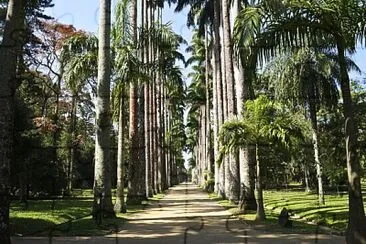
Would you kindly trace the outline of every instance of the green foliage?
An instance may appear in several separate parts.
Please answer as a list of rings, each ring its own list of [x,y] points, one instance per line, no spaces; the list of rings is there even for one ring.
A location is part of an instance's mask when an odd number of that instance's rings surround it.
[[[257,99],[248,101],[246,102],[244,115],[242,121],[226,121],[220,129],[219,139],[222,144],[220,151],[220,156],[218,162],[222,161],[224,155],[243,147],[246,145],[268,145],[272,143],[281,143],[288,147],[294,144],[296,140],[305,138],[304,133],[308,128],[308,124],[303,120],[303,116],[297,113],[293,113],[281,103],[269,100],[269,98],[261,94]]]
[[[186,128],[187,141],[186,146],[187,146],[186,150],[193,152],[197,144],[197,136],[199,123],[197,119],[199,116],[201,106],[204,106],[206,102],[206,96],[210,95],[206,93],[206,78],[205,74],[206,70],[205,65],[205,57],[206,53],[205,44],[202,36],[200,36],[197,30],[193,33],[192,41],[192,45],[186,49],[193,55],[187,60],[187,65],[191,65],[192,70],[188,75],[189,78],[191,78],[191,82],[188,88],[187,87],[186,103],[188,107],[188,114]]]
[[[321,51],[308,48],[304,48],[284,54],[270,62],[266,67],[261,76],[262,81],[267,82],[270,90],[273,90],[275,98],[285,102],[289,101],[295,106],[313,106],[316,108],[323,105],[330,109],[336,105],[338,101],[339,94],[337,86],[337,82],[339,78],[339,67],[336,60],[333,59],[335,54],[331,52]]]
[[[83,33],[78,33],[64,41],[61,51],[61,59],[64,64],[64,70],[65,70],[63,75],[67,86],[73,95],[78,94],[88,81],[88,80],[96,78],[97,57],[98,45],[98,41],[97,37],[89,34]],[[93,84],[92,88],[96,87]]]

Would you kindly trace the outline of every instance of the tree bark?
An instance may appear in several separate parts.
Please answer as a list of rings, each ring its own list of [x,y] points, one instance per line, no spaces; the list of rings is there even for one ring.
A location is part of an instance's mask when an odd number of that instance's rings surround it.
[[[111,71],[110,62],[110,43],[111,21],[111,0],[100,0],[100,15],[99,38],[98,61],[98,78],[97,87],[96,110],[96,132],[95,155],[94,189],[94,196],[93,213],[100,211],[107,215],[114,215],[112,202],[110,170],[110,131],[111,127],[110,120],[110,113],[109,109],[110,105],[110,75]]]
[[[67,182],[67,194],[71,194],[72,190],[73,180],[73,170],[75,166],[76,154],[76,140],[75,135],[76,125],[77,99],[77,95],[73,93],[72,97],[71,116],[69,128],[69,133],[71,136],[70,145],[68,145],[68,149],[69,153],[68,158],[68,163]]]
[[[124,134],[125,123],[124,119],[125,95],[125,89],[123,86],[122,94],[120,100],[119,112],[118,129],[118,137],[117,160],[117,178],[116,201],[114,207],[115,212],[120,213],[126,213],[125,195],[124,192],[125,184],[124,186],[125,178],[125,171],[124,152],[124,142],[123,144],[125,133]]]
[[[256,152],[257,172],[256,182],[257,196],[257,205],[256,220],[262,221],[266,219],[264,208],[263,197],[262,180],[261,176],[262,172],[262,166],[260,160],[260,154],[259,149],[260,149],[258,144],[256,144]]]
[[[137,86],[138,80],[132,80],[130,86],[130,117],[129,134],[130,144],[131,142],[130,153],[129,178],[127,204],[139,204],[146,199],[144,176],[145,172],[144,167],[144,162],[139,155],[141,143],[139,139],[141,139],[141,135],[139,135],[139,130],[138,126],[139,110],[138,95],[140,94]],[[130,6],[130,22],[132,33],[132,39],[134,43],[137,43],[137,0],[132,0]]]
[[[245,147],[239,150],[239,165],[240,187],[240,195],[238,207],[239,211],[245,212],[248,210],[256,210],[257,206],[254,191],[254,182],[251,182],[251,176],[253,168],[254,167],[250,167],[250,162],[254,160],[251,159],[253,153],[253,149],[250,151],[249,146],[245,146]],[[250,99],[249,92],[249,87],[245,78],[245,72],[242,61],[239,55],[235,60],[234,65],[236,100],[237,115],[238,119],[243,119],[244,103]],[[241,9],[240,2],[236,0],[233,5],[233,19],[235,20],[236,16],[238,16]]]
[[[323,186],[322,175],[322,168],[321,163],[319,158],[318,137],[318,132],[317,119],[316,110],[317,112],[316,106],[313,101],[310,101],[310,114],[312,130],[312,138],[313,142],[314,156],[316,167],[318,183],[318,191],[319,203],[320,205],[324,205],[325,203]]]
[[[153,164],[153,168],[154,176],[153,174],[154,184],[154,192],[155,194],[160,192],[159,170],[159,166],[158,159],[159,161],[158,154],[158,126],[157,99],[157,80],[158,76],[154,77],[154,83],[152,87],[153,89],[152,95],[153,97],[153,148],[153,153],[154,151],[153,158],[154,162]]]
[[[220,25],[221,14],[220,7],[220,1],[214,0],[214,33],[215,51],[214,55],[215,59],[215,70],[217,82],[216,86],[217,92],[217,112],[218,118],[217,123],[217,133],[219,133],[220,126],[223,124],[225,111],[225,105],[224,96],[223,87],[224,71],[222,65],[224,63],[223,56],[221,45],[220,30],[221,30]],[[225,196],[225,160],[218,166],[217,183],[217,191],[219,197],[224,198]],[[218,146],[218,150],[220,147],[217,137],[216,139]]]
[[[165,157],[165,127],[164,123],[165,117],[164,105],[165,101],[164,92],[164,76],[165,75],[161,74],[160,91],[159,90],[160,96],[160,105],[159,103],[160,109],[160,143],[159,141],[160,149],[161,171],[161,187],[162,191],[166,190],[167,188],[167,171]]]
[[[160,76],[158,73],[156,83],[156,128],[157,156],[157,182],[158,192],[162,192],[163,191],[162,182],[162,161],[161,157],[162,153],[161,142],[161,109],[160,105],[161,103],[161,99],[160,92],[161,92],[160,88],[161,88],[160,84],[161,80],[160,81]]]
[[[235,115],[234,83],[233,56],[231,34],[230,22],[229,3],[227,0],[222,0],[223,28],[223,36],[225,64],[226,94],[227,92],[227,111],[228,119],[233,119]],[[239,167],[238,163],[237,158],[234,154],[229,154],[228,164],[225,169],[225,176],[227,183],[225,186],[225,191],[226,197],[230,200],[235,201],[239,199],[239,189],[240,185],[239,180]]]
[[[13,158],[13,146],[14,140],[13,136],[14,124],[14,97],[17,81],[16,73],[17,57],[20,53],[23,45],[20,32],[23,26],[24,11],[24,2],[21,0],[9,0],[8,5],[4,30],[2,43],[0,47],[0,131],[0,243],[10,244],[9,211],[10,203],[9,188],[10,168]]]
[[[305,192],[310,193],[308,192],[312,192],[311,191],[309,183],[309,170],[307,165],[304,165],[304,172],[305,188]]]
[[[214,36],[214,47],[212,64],[213,68],[213,85],[212,83],[213,89],[213,122],[212,120],[213,131],[214,153],[213,152],[214,170],[214,181],[215,179],[214,192],[218,194],[219,188],[219,165],[215,162],[218,158],[219,154],[218,133],[219,129],[218,116],[218,94],[217,85],[218,81],[216,68],[216,47],[217,49],[215,38]]]
[[[205,109],[206,115],[205,114],[206,120],[206,134],[205,143],[206,147],[205,151],[206,155],[205,155],[207,167],[208,175],[208,180],[210,180],[212,176],[213,170],[211,159],[211,126],[211,95],[210,97],[211,89],[211,84],[210,75],[212,72],[212,70],[210,62],[209,41],[208,27],[206,24],[205,50],[206,48],[205,61],[205,67],[206,65],[205,71],[206,71],[205,75],[206,85],[205,83],[206,93],[206,105],[205,103],[206,111]]]
[[[345,120],[346,157],[347,161],[348,180],[349,186],[348,185],[349,205],[349,217],[346,235],[346,242],[354,244],[362,243],[366,243],[366,221],[362,195],[360,178],[361,168],[358,155],[358,128],[354,116],[354,106],[352,100],[350,89],[350,84],[345,56],[345,41],[341,39],[342,40],[337,40],[338,58],[340,67],[342,99],[343,99],[343,112]]]

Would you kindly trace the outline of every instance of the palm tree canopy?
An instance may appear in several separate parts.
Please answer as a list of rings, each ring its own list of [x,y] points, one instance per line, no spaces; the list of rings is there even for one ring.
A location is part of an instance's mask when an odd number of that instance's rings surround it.
[[[309,127],[308,123],[304,120],[301,113],[294,113],[282,104],[274,101],[263,95],[260,95],[257,99],[246,101],[246,109],[242,120],[234,120],[225,122],[220,129],[219,139],[222,144],[218,161],[219,163],[223,160],[224,155],[237,150],[251,144],[260,144],[272,142],[281,143],[289,147],[296,139],[303,139],[307,136],[305,132]]]

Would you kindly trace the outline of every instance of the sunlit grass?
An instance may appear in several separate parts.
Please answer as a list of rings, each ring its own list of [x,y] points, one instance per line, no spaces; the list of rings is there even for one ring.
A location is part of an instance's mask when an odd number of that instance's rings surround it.
[[[277,213],[279,213],[285,206],[293,214],[302,219],[330,227],[343,232],[346,228],[348,219],[348,196],[345,194],[340,196],[336,195],[325,195],[325,205],[319,205],[318,195],[313,193],[306,193],[303,191],[285,191],[265,191],[264,196],[266,209],[270,209]]]
[[[317,224],[328,227],[340,232],[346,231],[348,217],[348,198],[347,193],[341,196],[335,195],[325,195],[325,206],[320,206],[318,202],[318,195],[314,193],[307,193],[302,190],[297,189],[292,191],[280,190],[268,190],[264,192],[264,201],[267,219],[261,223],[268,226],[272,229],[278,226],[277,221],[281,210],[285,207],[291,212],[294,227],[289,229],[282,228],[281,231],[286,231],[298,233],[313,233]],[[215,193],[209,195],[211,199],[218,201],[218,203],[227,209],[232,213],[245,220],[250,224],[257,225],[260,224],[255,221],[255,211],[243,214],[238,211],[237,205],[227,200],[223,200],[217,197]],[[322,230],[318,230],[317,231],[322,232]],[[366,198],[364,198],[365,203]]]
[[[93,194],[91,189],[85,190],[75,189],[72,194],[73,197],[51,200],[29,200],[27,206],[23,203],[15,201],[11,202],[10,217],[11,229],[12,235],[20,235],[45,236],[49,235],[52,229],[52,235],[75,236],[79,236],[102,235],[111,233],[119,229],[126,220],[125,218],[135,213],[143,211],[149,205],[163,197],[164,193],[158,194],[139,205],[127,205],[127,214],[116,214],[116,218],[104,218],[101,224],[97,224],[91,215],[93,200]],[[115,196],[111,200],[115,202]]]

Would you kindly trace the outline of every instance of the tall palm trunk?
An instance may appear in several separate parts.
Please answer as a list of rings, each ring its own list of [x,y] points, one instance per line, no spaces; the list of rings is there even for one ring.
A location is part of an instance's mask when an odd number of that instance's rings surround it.
[[[151,126],[150,128],[151,122],[151,115],[150,110],[151,106],[151,102],[150,95],[151,97],[150,83],[148,80],[147,82],[144,86],[145,105],[144,109],[144,113],[145,121],[144,119],[145,127],[144,125],[145,133],[145,162],[146,166],[145,170],[146,170],[145,174],[146,180],[145,179],[146,189],[146,196],[148,197],[152,197],[153,193],[152,184],[152,173],[151,168],[152,170],[151,147]],[[147,61],[147,56],[145,56],[145,60]],[[148,50],[146,48],[145,52]]]
[[[210,98],[211,86],[210,78],[211,68],[210,63],[209,36],[209,32],[208,27],[206,24],[205,39],[205,51],[206,49],[205,58],[205,82],[206,80],[205,88],[206,98],[205,111],[205,115],[206,119],[205,124],[206,135],[205,140],[205,157],[207,170],[209,174],[207,178],[209,179],[211,177],[211,173],[213,173],[213,171],[211,163],[211,127],[210,122],[211,124],[210,114],[211,102]]]
[[[312,135],[314,151],[314,156],[316,167],[318,183],[318,192],[319,202],[320,206],[325,204],[323,187],[322,176],[322,168],[321,163],[319,158],[318,139],[318,128],[317,123],[316,106],[313,101],[310,101],[310,115],[312,130]]]
[[[350,84],[345,55],[345,40],[337,40],[338,57],[340,69],[342,98],[343,98],[343,112],[345,120],[346,153],[347,159],[348,182],[349,184],[348,188],[349,202],[349,219],[346,236],[346,243],[366,243],[366,229],[363,227],[366,226],[366,221],[363,201],[362,197],[360,177],[361,169],[358,154],[357,142],[358,138],[357,125],[354,116],[354,109],[350,89]]]
[[[205,143],[206,133],[206,111],[205,113],[206,108],[205,104],[200,106],[200,115],[201,113],[200,120],[201,118],[200,125],[200,141],[201,145],[200,150],[200,173],[201,183],[199,184],[203,185],[205,181],[204,176],[204,174],[206,170],[206,147]]]
[[[227,104],[227,111],[228,119],[233,119],[235,115],[234,92],[234,80],[233,57],[230,22],[229,3],[227,0],[222,0],[223,28],[223,36],[225,64],[225,78],[226,82]],[[225,189],[227,198],[231,200],[237,200],[239,197],[239,177],[238,162],[235,155],[231,154],[228,161],[229,165],[226,165],[225,174],[226,179],[228,184],[225,184]]]
[[[222,85],[221,90],[222,88],[222,94],[223,108],[222,112],[223,116],[223,125],[224,121],[228,120],[228,108],[227,89],[226,74],[227,70],[225,68],[226,61],[225,52],[225,44],[224,39],[223,37],[219,40],[221,40],[221,61]],[[230,173],[229,168],[229,158],[227,157],[226,156],[221,164],[223,169],[219,171],[222,175],[219,176],[223,178],[222,183],[223,181],[223,187],[222,196],[227,199],[228,190],[230,186],[230,184],[232,184],[226,176]],[[223,27],[221,24],[220,29],[220,35],[223,36],[223,31]],[[222,12],[221,15],[222,17]]]
[[[219,165],[215,162],[218,158],[219,154],[218,133],[219,129],[218,116],[218,105],[219,107],[218,100],[218,94],[217,85],[218,81],[216,68],[216,48],[215,37],[213,37],[214,42],[213,49],[213,56],[211,62],[212,62],[213,72],[213,81],[212,85],[213,99],[212,105],[213,115],[213,119],[212,123],[213,129],[213,142],[214,144],[213,155],[214,169],[213,167],[214,173],[214,182],[215,180],[214,191],[216,193],[218,193],[219,189]]]
[[[73,93],[72,97],[71,116],[71,118],[69,128],[69,133],[71,136],[71,143],[69,146],[68,150],[69,152],[68,159],[67,186],[67,192],[69,195],[72,191],[73,179],[73,170],[75,166],[76,154],[76,140],[75,135],[76,131],[76,125],[77,95]]]
[[[145,177],[146,197],[152,197],[153,195],[152,187],[151,160],[151,154],[150,149],[151,151],[150,143],[151,145],[150,136],[151,131],[150,126],[151,122],[150,103],[150,83],[151,83],[148,79],[144,85],[144,102],[145,100],[144,107],[144,126],[145,132],[144,130],[145,142]],[[142,24],[145,31],[147,31],[149,23],[148,22],[148,1],[144,0],[142,10],[143,15],[142,16]],[[148,40],[144,42],[144,49],[143,60],[145,63],[149,62],[149,42]]]
[[[169,159],[169,151],[170,151],[168,139],[167,137],[169,129],[169,124],[168,126],[169,120],[169,112],[168,107],[167,92],[167,88],[168,87],[164,86],[163,92],[164,96],[164,157],[166,168],[166,181],[167,187],[168,189],[171,185],[171,175],[170,170],[171,172],[171,167]]]
[[[145,173],[141,158],[139,157],[140,149],[140,143],[139,139],[142,136],[139,136],[138,123],[139,110],[138,101],[138,97],[139,91],[137,85],[137,81],[131,81],[130,88],[130,114],[129,137],[131,145],[130,150],[130,159],[129,176],[128,191],[127,204],[138,204],[146,198],[145,189],[145,185],[144,181],[145,180],[141,181],[141,177],[144,179],[143,177]],[[137,0],[132,0],[130,6],[130,23],[133,34],[132,38],[134,43],[138,42],[137,41]]]
[[[158,115],[157,108],[158,110],[157,102],[158,104],[157,98],[158,100],[157,91],[157,85],[158,75],[155,75],[154,78],[153,90],[152,94],[153,98],[153,138],[154,164],[153,162],[154,170],[153,168],[154,176],[153,174],[154,182],[154,193],[156,193],[160,192],[159,168],[159,159],[158,154],[159,156],[158,147]]]
[[[55,107],[53,116],[54,124],[57,125],[59,124],[59,116],[60,104],[61,88],[61,84],[64,71],[64,67],[63,60],[60,60],[60,67],[58,75],[57,73],[56,90]],[[59,126],[54,131],[52,140],[53,140],[52,144],[54,148],[53,151],[53,159],[54,159],[56,163],[58,168],[60,167],[60,160],[58,160],[58,153],[57,146],[61,131]],[[57,174],[57,178],[60,178],[60,172],[59,170]],[[54,189],[55,193],[56,189]]]
[[[156,79],[155,72],[152,72],[152,78],[150,84],[150,115],[151,119],[150,128],[150,151],[151,167],[152,189],[153,194],[157,194],[157,187],[156,158],[156,100],[155,87]],[[155,53],[154,49],[155,45],[154,41],[149,37],[149,60],[154,62],[155,57]],[[153,28],[154,19],[155,15],[154,14],[154,9],[153,5],[149,4],[149,28]]]
[[[223,64],[221,43],[220,32],[220,22],[221,16],[220,5],[220,1],[214,0],[214,40],[215,44],[214,57],[216,79],[217,101],[217,135],[216,140],[218,144],[217,148],[219,149],[220,146],[218,142],[218,135],[220,126],[223,124],[224,118],[225,108],[225,103],[223,95],[227,93],[225,92],[224,94],[223,89],[224,71],[222,65]],[[217,192],[219,197],[225,197],[225,161],[223,161],[219,167],[215,161],[218,169],[217,179],[214,180],[217,181]]]
[[[125,121],[124,117],[125,101],[125,87],[123,87],[122,90],[122,94],[120,100],[119,112],[118,129],[118,137],[117,160],[117,182],[116,197],[116,201],[114,207],[115,212],[120,213],[125,213],[126,211],[125,196],[124,192],[125,184],[124,185],[125,180],[125,176],[124,147],[124,142],[123,144],[125,133]]]
[[[304,165],[304,174],[305,188],[305,192],[310,193],[308,192],[312,192],[311,191],[309,183],[309,170],[307,165]]]
[[[94,197],[93,212],[96,213],[101,210],[108,214],[113,214],[113,209],[111,191],[110,164],[110,129],[111,129],[109,108],[110,100],[110,75],[111,71],[110,62],[110,43],[111,21],[111,0],[100,0],[100,15],[99,38],[98,61],[98,80],[97,87],[96,110],[96,132],[95,155],[94,189]]]
[[[167,188],[167,171],[165,157],[165,127],[164,123],[165,117],[164,105],[165,103],[164,90],[165,84],[164,86],[165,81],[163,73],[162,75],[161,73],[160,96],[160,143],[159,141],[160,149],[161,170],[161,186],[162,190],[166,190]]]
[[[249,155],[253,154],[253,150],[249,150],[249,146],[239,149],[239,164],[240,186],[240,194],[239,203],[238,207],[240,211],[244,212],[248,210],[256,210],[257,207],[254,192],[254,185],[250,179],[251,173],[250,171],[254,169],[250,167],[251,156],[252,157],[256,155]],[[234,61],[234,66],[236,98],[237,115],[238,119],[243,119],[243,110],[244,104],[250,97],[245,95],[248,94],[248,85],[245,83],[248,82],[244,77],[244,69],[242,61],[240,56]],[[236,16],[238,16],[241,9],[240,2],[237,0],[234,1],[233,8],[233,19],[235,20]]]
[[[266,219],[265,215],[263,199],[262,179],[262,167],[260,159],[260,151],[259,153],[260,148],[258,144],[257,143],[255,147],[256,149],[256,157],[257,167],[256,165],[257,173],[256,181],[257,197],[257,205],[256,220],[260,220],[261,221]]]
[[[162,153],[161,140],[161,105],[160,107],[161,102],[161,98],[160,94],[161,90],[160,91],[161,85],[160,86],[161,79],[159,72],[157,75],[156,84],[156,138],[157,146],[156,144],[157,150],[157,160],[156,158],[157,164],[157,182],[158,192],[162,192],[163,191],[162,182],[162,161],[161,157]]]
[[[9,187],[10,165],[12,161],[13,148],[14,112],[14,93],[15,95],[17,56],[21,52],[22,42],[19,40],[14,40],[14,34],[16,30],[21,30],[24,16],[23,11],[24,2],[21,0],[9,0],[8,5],[5,25],[2,42],[0,49],[0,132],[0,207],[0,243],[9,244],[11,243],[10,237],[9,212],[10,201],[9,192]]]

